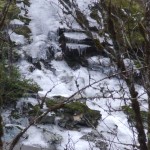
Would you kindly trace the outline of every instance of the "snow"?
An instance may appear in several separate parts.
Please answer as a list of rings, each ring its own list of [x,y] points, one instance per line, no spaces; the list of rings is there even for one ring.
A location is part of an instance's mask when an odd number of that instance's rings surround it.
[[[11,21],[10,24],[20,25],[24,25],[25,24],[21,21],[17,19],[15,19]]]
[[[57,31],[60,26],[60,17],[59,15],[60,11],[59,4],[57,0],[55,0],[55,2],[51,0],[42,0],[44,1],[38,0],[30,0],[31,4],[31,5],[28,10],[29,12],[29,14],[28,14],[31,20],[29,27],[30,28],[32,32],[32,36],[33,42],[28,47],[28,54],[32,56],[33,58],[46,59],[46,50],[48,46],[48,37],[49,33],[54,33],[54,35],[57,35]],[[54,39],[56,38],[54,37],[53,37]]]
[[[29,138],[22,143],[25,145],[29,145],[38,146],[38,145],[44,148],[48,148],[48,143],[44,140],[42,132],[35,127],[33,126],[31,127],[27,130],[28,137]]]
[[[134,135],[128,124],[127,117],[124,113],[118,110],[121,106],[125,105],[124,101],[117,98],[124,94],[125,98],[129,98],[127,90],[123,91],[120,90],[119,85],[120,85],[126,88],[126,86],[124,82],[115,78],[106,79],[106,74],[104,74],[109,67],[113,67],[111,66],[111,62],[108,58],[100,57],[93,57],[88,60],[90,64],[95,65],[100,64],[104,66],[105,72],[98,70],[99,71],[90,70],[84,67],[80,67],[78,70],[73,70],[69,67],[65,61],[61,61],[51,60],[51,67],[48,71],[41,62],[42,70],[35,69],[32,73],[29,68],[34,66],[25,60],[22,60],[18,65],[23,77],[28,79],[32,79],[43,89],[39,93],[40,96],[44,96],[51,88],[53,90],[46,96],[50,97],[54,96],[59,95],[66,97],[70,96],[80,89],[96,81],[101,80],[101,82],[94,85],[82,91],[82,96],[90,99],[87,102],[88,107],[95,110],[99,110],[102,115],[102,118],[98,125],[96,129],[99,133],[102,133],[106,140],[110,141],[109,146],[111,146],[110,149],[115,149],[122,150],[126,147],[130,149],[131,147],[115,143],[133,144],[134,139]],[[47,57],[46,52],[49,44],[53,44],[57,51],[58,47],[57,42],[57,29],[61,26],[62,28],[61,19],[64,15],[61,11],[59,5],[58,0],[52,1],[54,0],[30,0],[31,5],[28,9],[29,13],[28,14],[31,20],[29,27],[32,32],[32,37],[31,35],[32,43],[22,48],[28,54],[33,58],[37,59],[46,59]],[[93,143],[80,139],[84,134],[89,132],[93,129],[81,129],[81,131],[75,131],[63,130],[56,126],[50,127],[52,126],[44,126],[44,128],[47,128],[63,136],[63,141],[59,147],[58,145],[58,150],[63,150],[66,146],[68,142],[77,150],[89,150],[89,144],[97,150]],[[28,139],[24,140],[23,144],[28,145],[32,145],[36,146],[39,145],[42,147],[48,147],[47,143],[43,137],[41,130],[34,126],[33,126],[26,132],[29,136]],[[76,0],[79,6],[88,16],[88,5],[95,1],[89,0]],[[24,37],[20,35],[16,35],[15,33],[11,33],[11,39],[15,41],[19,44],[24,44]],[[87,37],[83,34],[72,34],[66,33],[65,36],[73,38],[83,39]],[[105,91],[107,96],[111,96],[109,92],[106,92],[109,89],[112,93],[114,97],[112,98],[102,98],[96,99],[97,96],[102,97]],[[138,86],[137,85],[137,89],[140,94],[144,93],[144,89]],[[30,103],[36,104],[36,101],[33,99],[29,99]],[[14,20],[12,23],[22,24],[18,20]],[[75,46],[71,43],[68,47],[74,48]],[[146,99],[146,95],[142,95],[141,99]],[[79,93],[75,98],[80,98],[81,96]],[[125,60],[126,64],[128,65],[130,61]],[[147,107],[146,102],[143,109]],[[74,28],[78,25],[74,23]],[[82,45],[83,47],[87,47],[87,45]],[[50,36],[53,39],[49,39]],[[79,84],[78,88],[76,84]],[[109,107],[111,104],[112,108]],[[98,90],[95,88],[99,88]]]
[[[78,40],[82,40],[86,38],[88,37],[83,33],[75,33],[77,32],[73,33],[69,33],[69,31],[67,34],[67,32],[63,35],[66,37],[76,39],[77,37]]]
[[[71,49],[80,49],[78,50],[82,49],[80,50],[85,49],[88,47],[91,47],[89,45],[81,44],[67,43],[66,46]]]
[[[99,72],[93,71],[88,71],[86,68],[82,67],[79,69],[74,71],[68,67],[66,63],[62,61],[51,61],[52,67],[56,69],[55,73],[54,73],[49,70],[45,70],[43,67],[43,70],[36,70],[26,75],[28,78],[32,78],[35,81],[42,87],[43,91],[40,91],[39,94],[44,96],[45,93],[49,90],[55,85],[56,85],[52,91],[48,95],[49,97],[57,95],[61,95],[65,97],[68,97],[78,90],[75,84],[76,79],[79,85],[79,89],[89,84],[89,72],[91,77],[95,80],[90,82],[92,83],[96,80],[99,80],[104,78],[107,77],[103,74]],[[93,99],[88,101],[87,104],[91,109],[99,110],[101,112],[103,121],[100,121],[98,126],[97,129],[100,133],[102,132],[106,139],[111,141],[113,137],[113,142],[119,143],[120,141],[123,143],[128,144],[132,143],[133,139],[133,134],[131,131],[125,114],[119,111],[120,112],[110,112],[108,106],[109,103],[111,105],[113,109],[117,109],[124,105],[124,102],[117,99],[120,95],[118,93],[114,93],[114,95],[116,99],[112,100],[113,99],[105,99],[103,98],[99,100],[95,99],[94,101]],[[81,133],[82,131],[78,132],[68,131],[64,132],[63,133],[63,138],[65,139],[62,144],[63,145],[65,146],[68,142],[69,138],[67,133],[69,132],[69,134],[73,143],[77,143],[75,145],[76,150],[82,149],[84,150],[88,149],[89,145],[89,143],[80,139],[82,134]],[[118,91],[120,82],[116,79],[107,79],[102,82],[101,81],[101,86],[109,88],[110,90],[114,90]],[[101,95],[102,93],[98,90],[96,90],[90,87],[86,89],[83,93],[84,96],[89,97],[93,97],[97,95]],[[38,139],[30,143],[30,138],[27,143],[31,145],[36,143]],[[113,135],[109,132],[113,131],[116,130],[115,135]],[[121,149],[120,150],[124,148],[124,146],[120,145],[117,146]],[[44,145],[42,141],[41,145]],[[24,71],[27,73],[27,70]],[[25,66],[24,64],[21,66]],[[84,145],[85,147],[81,146]],[[108,65],[107,62],[106,65]],[[141,90],[141,88],[138,89]],[[126,97],[128,97],[127,94]],[[96,87],[98,86],[93,86]]]
[[[21,45],[25,44],[25,40],[26,41],[23,35],[19,35],[14,32],[10,30],[9,32],[10,38],[12,41],[15,41],[16,45]]]
[[[92,105],[90,100],[87,104],[90,108],[97,110],[101,110],[100,111],[102,115],[102,120],[104,120],[100,122],[98,127],[97,128],[98,131],[104,135],[106,136],[104,137],[108,139],[106,140],[112,140],[114,137],[113,142],[119,143],[120,140],[123,143],[128,144],[132,143],[133,139],[133,135],[128,125],[128,123],[127,118],[125,114],[121,112],[109,112],[107,107],[106,104],[106,99],[102,99],[99,101],[95,101],[97,100],[91,102],[95,104],[95,106]],[[114,110],[117,106],[120,106],[120,100],[118,101],[116,100],[112,102],[114,103],[110,103],[113,105],[116,105],[115,107],[113,106],[112,107]],[[113,99],[109,100],[112,101],[112,100]],[[100,105],[101,107],[101,108],[99,107]],[[111,134],[108,133],[110,132]]]

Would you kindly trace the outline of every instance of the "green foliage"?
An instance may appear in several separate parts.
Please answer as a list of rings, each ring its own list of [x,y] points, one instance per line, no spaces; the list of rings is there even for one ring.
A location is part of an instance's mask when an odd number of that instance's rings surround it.
[[[76,112],[83,113],[89,109],[86,105],[80,102],[73,102],[69,104],[67,104],[65,105],[66,111],[67,111],[74,114]]]
[[[93,8],[91,11],[90,16],[92,18],[96,20],[97,20],[98,16],[99,18],[98,14],[98,10]]]
[[[31,30],[26,26],[21,26],[23,27],[19,27],[14,30],[14,32],[17,34],[25,36],[23,37],[29,38],[30,36]]]
[[[25,96],[26,93],[32,93],[30,92],[36,93],[39,89],[39,87],[34,83],[30,80],[22,79],[19,73],[19,72],[16,68],[12,67],[11,70],[3,64],[1,62],[0,67],[0,99],[1,105],[4,104],[8,104],[15,101],[24,96]]]
[[[57,104],[58,104],[58,102],[52,99],[47,99],[46,101],[46,105],[47,107],[51,107]]]
[[[102,23],[102,19],[100,15],[99,16],[99,12],[101,7],[101,2],[97,2],[97,3],[98,4],[89,6],[90,12],[90,17],[96,21],[97,21],[97,22],[100,26]]]
[[[76,11],[77,20],[80,25],[83,26],[83,24],[88,27],[89,27],[89,23],[86,17],[80,10],[76,9],[75,11]]]
[[[39,105],[34,105],[36,106],[33,106],[32,110],[29,111],[29,114],[33,116],[37,116],[38,114],[38,116],[42,114],[41,110]]]
[[[70,114],[69,115],[73,116],[80,115],[84,115],[81,118],[81,119],[83,122],[87,122],[87,124],[97,126],[98,122],[98,121],[101,117],[101,115],[99,111],[93,110],[88,107],[85,103],[77,102],[72,102],[70,103],[65,105],[64,110],[64,114],[66,115]],[[90,122],[91,124],[88,123]]]
[[[115,28],[117,32],[118,39],[120,39],[120,43],[123,43],[124,37],[122,37],[121,32],[121,31],[125,33],[132,46],[135,47],[138,45],[142,44],[144,41],[144,39],[139,30],[138,23],[142,21],[142,19],[144,16],[144,9],[140,3],[136,0],[112,0],[111,3],[111,10],[113,15],[114,25],[115,23]],[[109,0],[106,0],[105,3],[107,7],[107,10],[109,7]],[[122,23],[123,21],[123,25]]]
[[[10,45],[6,42],[1,42],[1,39],[0,42],[0,48],[1,46],[0,53],[0,62],[4,60],[8,57],[8,50],[10,49]],[[1,38],[1,34],[0,36]]]
[[[79,102],[72,102],[68,104],[65,104],[63,109],[64,113],[72,115],[72,116],[76,114],[84,114],[84,115],[89,117],[87,118],[94,118],[92,117],[96,118],[98,117],[99,119],[100,115],[101,117],[100,112],[93,110],[90,109],[86,104]],[[46,100],[46,103],[47,107],[51,107],[59,103],[60,102],[53,99],[48,99],[50,100]]]
[[[129,120],[133,122],[135,122],[135,118],[134,120],[135,116],[134,112],[130,106],[122,106],[122,108],[123,112],[129,116]],[[141,111],[141,116],[144,123],[147,123],[147,120],[148,112],[145,111]]]
[[[54,96],[51,98],[46,98],[45,101],[46,101],[46,105],[47,107],[51,107],[59,103],[60,103],[66,99],[66,97],[60,96]]]
[[[100,114],[100,113],[94,110],[91,110],[86,104],[79,102],[71,102],[73,103],[66,104],[64,108],[64,111],[68,113],[73,115],[76,114],[87,114],[90,118],[91,116],[91,118],[96,116]]]
[[[137,59],[137,62],[135,59],[134,64],[137,69],[142,67],[141,62],[140,63]]]
[[[11,118],[12,117],[15,119],[19,119],[21,116],[20,112],[17,110],[12,110],[11,114]]]
[[[7,24],[10,20],[11,18],[11,20],[17,18],[19,13],[20,13],[20,9],[17,7],[15,2],[13,1],[10,6],[9,8],[5,22],[7,22]],[[3,8],[4,8],[7,1],[5,0],[1,0],[0,3],[0,12],[2,12]]]
[[[138,13],[142,11],[141,7],[142,9],[142,5],[140,5],[140,3],[136,0],[111,0],[111,2],[112,5],[117,7],[121,9],[126,9],[130,11],[132,13]],[[108,6],[110,1],[110,0],[105,0],[106,5]]]
[[[95,45],[96,45],[97,49],[98,47],[100,51],[101,49],[102,51],[103,47],[98,39],[95,39],[93,40]]]

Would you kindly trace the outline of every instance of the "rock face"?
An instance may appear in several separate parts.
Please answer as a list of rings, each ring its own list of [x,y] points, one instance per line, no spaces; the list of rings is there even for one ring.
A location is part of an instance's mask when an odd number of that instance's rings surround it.
[[[46,148],[40,146],[40,143],[38,146],[38,142],[36,145],[27,145],[23,143],[24,144],[17,144],[14,149],[15,150],[41,150],[41,149],[46,150],[57,150],[57,144],[60,144],[62,141],[62,136],[58,134],[54,133],[51,132],[43,129],[43,136],[44,140],[48,143],[48,147]],[[9,143],[10,143],[10,142],[14,136],[15,135],[21,132],[21,128],[18,126],[16,126],[10,125],[6,127],[5,130],[7,136],[4,137],[6,142]],[[25,139],[28,140],[28,136],[26,133],[21,139],[20,143],[21,141],[23,141],[24,143]],[[4,143],[5,150],[9,150],[9,146],[11,145],[7,144],[6,147]],[[7,138],[7,142],[6,140]]]
[[[77,102],[72,102],[68,104],[65,105],[61,110],[57,110],[55,113],[56,116],[60,118],[60,119],[57,120],[57,124],[61,127],[63,128],[72,130],[73,129],[78,129],[82,127],[96,127],[98,124],[98,122],[101,117],[101,116],[100,112],[95,110],[91,110],[85,103],[79,102],[75,101]],[[54,97],[51,99],[47,99],[46,103],[47,107],[50,107],[64,100],[66,98],[62,97],[57,96],[59,97]]]
[[[59,126],[67,129],[78,129],[82,127],[94,127],[92,126],[96,127],[98,123],[98,121],[101,117],[101,115],[99,111],[93,110],[92,110],[86,106],[87,105],[80,102],[73,102],[71,103],[66,105],[61,111],[62,113],[61,112],[62,116],[61,114],[62,119],[59,120],[58,123]]]
[[[22,130],[21,126],[17,125],[9,124],[11,125],[5,125],[4,132],[4,137],[3,137],[5,140],[5,142],[11,143],[10,142],[16,135],[22,131]]]
[[[64,55],[64,59],[65,59],[69,66],[73,67],[75,64],[79,64],[83,66],[87,66],[88,64],[88,63],[85,58],[87,56],[92,56],[100,54],[99,52],[94,45],[93,41],[89,38],[86,35],[84,31],[71,29],[65,29],[59,28],[61,29],[58,29],[59,40],[60,46]]]
[[[42,118],[40,122],[42,124],[54,124],[55,122],[55,114],[50,114],[52,115],[48,115]]]
[[[108,150],[108,145],[106,141],[105,140],[104,136],[96,131],[95,130],[87,134],[82,136],[81,139],[83,139],[90,142],[94,142],[96,147],[100,149],[101,150]]]

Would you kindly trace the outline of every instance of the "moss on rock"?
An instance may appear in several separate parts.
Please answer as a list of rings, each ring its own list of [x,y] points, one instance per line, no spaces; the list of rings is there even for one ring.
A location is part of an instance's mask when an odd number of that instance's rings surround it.
[[[61,127],[62,123],[64,127],[72,129],[77,128],[79,128],[81,126],[85,126],[89,127],[93,126],[96,127],[98,123],[98,121],[101,117],[101,116],[100,112],[95,110],[91,110],[86,104],[79,102],[73,102],[69,104],[66,104],[64,108],[63,109],[63,116],[64,116],[60,123],[59,124]]]
[[[30,36],[31,30],[26,26],[21,26],[23,27],[19,27],[14,30],[15,33],[21,35],[22,35],[26,38],[29,38]]]
[[[68,104],[63,105],[65,106],[59,110],[55,111],[56,115],[61,117],[63,119],[60,119],[59,123],[58,123],[61,127],[69,129],[76,129],[81,127],[82,126],[91,127],[91,125],[95,126],[96,127],[101,116],[100,112],[95,110],[90,109],[85,103],[77,102],[72,102]],[[51,98],[53,99],[47,99],[46,102],[47,107],[51,107],[63,101],[63,97],[61,98],[60,96],[60,99],[56,99],[58,100]]]

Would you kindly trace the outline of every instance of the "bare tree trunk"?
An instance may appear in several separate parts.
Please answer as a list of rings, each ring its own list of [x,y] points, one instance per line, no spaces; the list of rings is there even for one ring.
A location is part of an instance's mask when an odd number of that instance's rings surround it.
[[[148,139],[148,145],[147,143],[148,150],[150,150],[150,2],[149,0],[145,0],[145,7],[146,5],[145,12],[145,19],[144,22],[145,20],[144,24],[145,26],[146,27],[142,26],[143,36],[145,40],[145,51],[144,64],[148,67],[146,68],[145,68],[143,77],[144,79],[144,83],[145,87],[148,97],[148,115],[147,119],[148,129],[147,135]]]
[[[127,85],[129,90],[131,103],[132,108],[135,115],[135,117],[134,119],[136,124],[136,128],[138,135],[138,139],[140,146],[140,150],[148,150],[148,148],[146,142],[146,135],[145,133],[141,115],[139,102],[138,101],[138,93],[135,88],[133,77],[133,73],[135,72],[131,72],[131,74],[129,77],[126,73],[126,69],[122,56],[122,47],[124,46],[120,46],[119,41],[119,39],[117,39],[117,34],[115,30],[117,29],[117,28],[114,23],[112,18],[111,5],[111,0],[110,1],[110,3],[106,13],[107,13],[108,19],[106,22],[108,26],[108,33],[110,34],[111,40],[112,38],[114,48],[110,49],[109,47],[106,47],[108,53],[110,57],[116,65],[118,69],[121,73],[121,77],[123,78]],[[81,18],[80,21],[77,17],[77,16],[74,17],[74,14],[72,14],[74,18],[84,30],[86,30],[87,34],[93,41],[95,40],[92,34],[92,32]],[[64,1],[63,1],[62,5],[64,2],[66,7],[68,5],[68,6],[66,10],[67,12],[69,7],[68,3]],[[102,46],[101,48],[96,45],[95,45],[98,49],[102,49]],[[128,50],[126,49],[125,50],[128,52]],[[68,2],[71,3],[71,1]],[[102,1],[103,3],[105,2],[103,1]],[[61,1],[63,0],[59,0]],[[77,9],[76,7],[75,9]],[[121,32],[120,30],[119,32]],[[123,44],[122,42],[121,44]],[[123,47],[125,48],[127,47]]]
[[[140,146],[140,150],[148,150],[146,143],[146,135],[144,131],[144,128],[141,115],[140,108],[137,96],[138,96],[138,92],[135,89],[133,78],[133,71],[129,77],[125,72],[126,72],[126,68],[122,57],[121,56],[121,47],[118,42],[115,29],[116,29],[113,21],[111,15],[111,1],[110,1],[108,13],[108,32],[109,32],[112,39],[115,51],[116,51],[115,56],[115,60],[117,67],[122,73],[121,75],[124,80],[126,83],[128,87],[131,98],[130,97],[131,103],[131,104],[133,111],[135,115],[135,118],[136,128],[138,132],[138,139]]]
[[[3,143],[2,139],[3,135],[3,129],[2,120],[2,116],[0,114],[0,150],[3,150]]]
[[[125,64],[124,63],[121,57],[120,55],[120,58],[116,60],[117,62],[117,64],[118,70],[119,68],[122,73],[121,75],[122,77],[125,81],[128,87],[130,94],[131,98],[130,101],[131,99],[132,108],[135,115],[135,118],[136,128],[138,132],[138,139],[140,146],[140,150],[148,150],[146,143],[146,135],[144,131],[144,128],[141,115],[139,103],[137,98],[138,94],[138,93],[135,89],[134,83],[132,79],[132,77],[130,77],[128,78],[125,72],[126,72]],[[117,50],[118,47],[119,49],[119,47],[120,46],[115,44],[117,44],[115,41],[114,45],[116,45],[114,48]],[[119,50],[118,48],[118,52]]]

